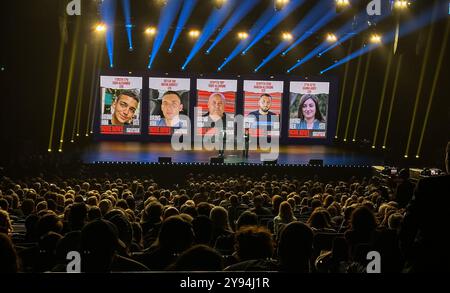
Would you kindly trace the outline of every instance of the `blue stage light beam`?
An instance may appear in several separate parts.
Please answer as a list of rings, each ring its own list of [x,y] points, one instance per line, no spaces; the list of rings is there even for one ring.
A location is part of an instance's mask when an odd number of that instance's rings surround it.
[[[382,16],[369,17],[365,11],[361,11],[355,19],[359,21],[360,25],[355,28],[354,19],[348,22],[337,31],[338,37],[345,34],[345,39],[347,40],[362,32],[370,27],[368,21],[374,22],[375,23],[380,21],[387,17],[387,16],[391,14],[380,15]],[[289,73],[294,69],[300,66],[308,61],[317,55],[320,57],[330,46],[328,42],[324,42],[310,52],[304,58],[297,60],[299,61],[286,71]],[[282,53],[285,55],[289,49]]]
[[[211,45],[206,51],[208,55],[212,50],[230,31],[249,13],[261,0],[245,0],[240,3],[239,6],[229,19],[217,36],[214,41]]]
[[[433,8],[431,8],[424,12],[417,17],[403,24],[401,24],[400,29],[399,38],[410,34],[432,23],[432,22],[436,22],[443,18],[448,16],[445,9],[438,9],[439,12],[434,20],[432,20],[432,12]],[[382,36],[382,44],[374,44],[368,45],[358,50],[334,64],[325,69],[320,72],[322,74],[342,65],[385,44],[388,44],[394,41],[395,37],[395,29]]]
[[[131,22],[131,11],[130,0],[122,0],[122,5],[124,13],[125,22],[125,26],[127,34],[128,42],[129,46],[129,50],[133,50],[132,33],[132,28],[133,26]]]
[[[185,0],[179,17],[178,20],[174,34],[172,41],[168,50],[169,53],[172,53],[173,49],[173,48],[181,33],[190,16],[196,5],[198,1],[199,0]]]
[[[299,45],[307,39],[321,28],[323,27],[336,17],[337,15],[335,11],[329,11],[326,15],[317,22],[315,23],[313,27],[307,31],[293,43],[280,55],[284,56],[291,50]]]
[[[194,45],[184,64],[181,66],[183,71],[189,63],[194,57],[201,49],[215,31],[225,20],[231,12],[234,6],[238,2],[235,0],[228,0],[225,4],[221,9],[214,9],[212,13],[209,17],[203,29],[199,38]]]
[[[303,58],[302,59],[298,59],[297,63],[287,70],[287,73],[289,73],[294,69],[300,66],[305,63],[311,59],[324,49],[325,49],[328,44],[325,42],[324,42],[310,52]]]
[[[232,60],[241,52],[242,52],[251,41],[253,36],[255,36],[266,23],[274,16],[275,12],[273,8],[274,7],[268,7],[264,12],[253,25],[249,32],[249,36],[248,38],[241,41],[234,49],[225,60],[218,68],[218,71],[221,71],[225,65],[229,63]]]
[[[320,28],[330,21],[337,15],[334,11],[330,11],[323,16],[323,11],[327,11],[327,6],[329,6],[329,2],[327,0],[323,0],[316,5],[296,26],[292,31],[292,34],[296,37],[303,35],[295,43],[299,44],[313,34],[312,33]],[[255,72],[259,71],[262,67],[279,54],[289,45],[289,42],[284,41],[279,44],[268,56],[264,58],[262,62],[255,68]]]
[[[327,54],[326,53],[339,45],[343,44],[343,43],[364,31],[370,28],[369,22],[367,21],[363,21],[361,25],[354,29],[352,27],[352,23],[350,22],[340,29],[334,34],[338,37],[338,41],[334,43],[324,50],[317,55],[321,56],[325,54]],[[372,21],[375,23],[378,23],[382,21],[391,14],[386,13],[379,16],[375,16]],[[359,17],[364,17],[367,15],[363,13],[359,15],[361,16]]]
[[[245,49],[242,54],[245,54],[258,42],[267,34],[271,31],[282,21],[306,1],[304,0],[292,0],[280,11],[276,12],[274,17],[267,22],[262,29],[258,33],[256,36]]]
[[[167,2],[167,4],[162,10],[158,25],[158,32],[155,39],[150,57],[148,65],[149,70],[150,69],[154,61],[159,50],[163,43],[172,23],[175,19],[180,9],[182,0],[171,0]]]
[[[106,24],[107,28],[106,35],[106,45],[108,53],[110,69],[114,66],[114,29],[115,19],[117,4],[117,0],[104,0],[101,5],[100,12],[102,19],[102,21]]]

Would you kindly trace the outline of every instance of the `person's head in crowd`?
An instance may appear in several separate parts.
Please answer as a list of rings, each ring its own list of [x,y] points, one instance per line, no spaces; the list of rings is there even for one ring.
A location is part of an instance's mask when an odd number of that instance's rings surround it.
[[[236,230],[238,230],[242,227],[249,226],[254,226],[258,225],[258,216],[253,212],[246,210],[248,211],[244,211],[238,218],[236,222]]]
[[[156,243],[159,248],[171,253],[176,254],[181,253],[187,249],[193,244],[194,240],[194,233],[191,224],[186,221],[180,216],[172,216],[164,220],[159,231],[158,237]]]
[[[262,259],[272,258],[274,250],[274,245],[270,231],[266,227],[250,226],[240,228],[236,233],[235,238],[235,250],[239,261]]]
[[[256,195],[253,201],[254,205],[255,208],[259,208],[263,207],[264,201],[264,200],[263,196],[259,195],[257,197]]]
[[[135,198],[131,195],[130,195],[125,199],[127,204],[128,208],[134,211],[136,210],[136,205]]]
[[[86,203],[87,205],[92,206],[96,206],[98,205],[97,198],[96,196],[91,196],[87,198]]]
[[[119,239],[117,229],[114,224],[106,220],[95,220],[85,225],[81,231],[81,251],[83,252],[81,266],[83,272],[109,272],[117,250],[121,250],[125,248],[125,244]]]
[[[31,199],[24,199],[22,203],[20,209],[21,207],[22,212],[25,217],[33,213],[34,213],[35,209],[35,204],[33,200]]]
[[[122,199],[119,199],[116,203],[116,207],[119,208],[123,209],[124,210],[128,209],[128,206],[126,200]]]
[[[223,207],[219,206],[216,206],[211,210],[210,217],[212,221],[214,229],[219,230],[224,230],[231,231],[230,224],[229,226],[228,214],[227,210]]]
[[[134,92],[130,91],[121,91],[115,99],[111,106],[112,114],[111,125],[123,125],[132,124],[132,121],[139,106],[139,97]]]
[[[99,209],[102,214],[102,216],[106,215],[112,208],[112,204],[110,200],[106,198],[103,198],[98,204]]]
[[[180,209],[180,213],[184,213],[189,215],[193,217],[194,218],[198,215],[196,207],[192,205],[186,203],[182,205]]]
[[[156,223],[161,222],[163,213],[163,205],[156,201],[150,203],[145,207],[141,217],[141,223],[149,222]]]
[[[82,202],[78,203],[74,203],[70,208],[69,213],[69,224],[71,228],[71,230],[81,230],[83,227],[87,218],[87,214],[88,210],[86,205]]]
[[[64,237],[58,233],[51,231],[50,231],[40,237],[38,244],[40,252],[40,253],[45,255],[49,258],[53,258],[55,254],[57,246],[57,243]],[[50,269],[52,268],[48,268],[46,269]]]
[[[14,245],[9,237],[4,233],[0,233],[0,274],[9,273],[17,273],[19,270],[19,259],[15,249]]]
[[[323,208],[316,208],[312,213],[309,218],[307,222],[308,225],[312,228],[320,230],[323,229],[331,228],[330,220],[330,216],[328,212]]]
[[[164,209],[163,217],[163,221],[164,220],[172,216],[178,215],[180,214],[177,208],[173,207],[174,206],[170,206]]]
[[[294,209],[295,211],[296,205],[294,198],[290,197],[292,198],[289,198],[286,200],[290,205],[293,211]]]
[[[98,206],[91,206],[88,211],[87,218],[87,219],[89,222],[94,220],[101,219],[102,216],[101,211]]]
[[[280,262],[280,271],[310,272],[310,259],[312,255],[313,247],[313,232],[310,227],[300,222],[292,222],[281,229],[277,251]]]
[[[388,225],[389,229],[397,231],[397,232],[400,231],[403,219],[403,215],[399,213],[394,213],[390,215],[388,219]]]
[[[140,246],[141,248],[143,244],[142,240],[143,232],[140,223],[136,222],[132,222],[131,224],[132,228],[133,242]]]
[[[45,201],[39,201],[41,202],[37,203],[36,208],[36,212],[40,212],[41,211],[46,210],[48,209],[47,202]]]
[[[191,215],[184,213],[180,213],[179,216],[185,221],[189,223],[193,223],[192,222],[194,218]]]
[[[225,98],[223,94],[221,93],[214,93],[209,96],[208,101],[208,114],[210,118],[214,121],[216,121],[222,118],[224,114],[225,108]]]
[[[196,206],[198,215],[204,215],[208,217],[210,216],[210,213],[213,207],[210,203],[206,202],[201,202]]]
[[[239,199],[237,195],[234,194],[229,197],[230,206],[233,207],[238,207],[239,205]]]
[[[4,198],[0,198],[0,209],[5,210],[3,211],[8,211],[9,209],[9,204],[8,200],[7,200]]]
[[[287,201],[283,201],[279,206],[279,210],[278,215],[282,221],[291,221],[295,218],[294,217],[293,211],[291,206]]]
[[[195,245],[183,252],[177,259],[174,264],[169,267],[168,270],[181,271],[222,271],[224,267],[224,264],[222,255],[214,249],[206,245]]]
[[[40,218],[37,223],[37,233],[38,237],[42,237],[41,236],[46,234],[49,232],[61,233],[61,232],[63,228],[63,224],[61,220],[56,214],[52,213],[48,213]]]
[[[208,217],[204,215],[198,215],[192,222],[192,223],[195,239],[195,243],[200,244],[210,245],[213,243],[211,243],[213,236],[213,225],[212,220]]]
[[[317,208],[318,208],[322,206],[320,199],[314,198],[316,199],[312,199],[310,203],[311,205],[311,211],[313,211]]]
[[[278,214],[279,210],[279,205],[280,207],[281,202],[283,202],[283,198],[279,195],[274,195],[272,198],[272,202],[273,212],[274,214]]]
[[[181,101],[181,97],[179,93],[175,91],[167,91],[162,95],[161,109],[163,113],[164,125],[166,126],[173,127],[177,126],[180,122],[179,116],[181,111],[183,111],[183,105]]]
[[[113,216],[108,220],[116,226],[118,232],[118,236],[121,241],[125,244],[128,249],[130,248],[132,243],[133,237],[133,230],[131,224],[125,215],[118,214]]]
[[[57,210],[57,206],[56,202],[52,199],[48,199],[47,202],[48,211],[49,210],[56,212]]]
[[[13,231],[13,228],[11,222],[9,214],[7,211],[3,210],[0,209],[0,233],[4,233],[10,236]]]
[[[26,231],[25,238],[27,241],[28,242],[36,242],[37,237],[38,239],[37,232],[37,224],[40,218],[37,214],[31,214],[25,218],[25,227]]]
[[[368,208],[363,206],[359,206],[352,212],[351,217],[351,229],[356,232],[370,232],[376,229],[377,225],[377,221],[375,216],[373,212],[368,209]]]

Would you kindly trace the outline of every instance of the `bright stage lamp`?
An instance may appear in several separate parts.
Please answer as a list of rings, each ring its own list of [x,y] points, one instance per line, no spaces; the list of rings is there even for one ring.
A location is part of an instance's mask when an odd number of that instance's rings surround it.
[[[291,41],[293,38],[292,34],[287,32],[282,33],[282,36],[281,36],[284,41]]]
[[[107,28],[105,24],[101,23],[100,23],[96,25],[95,30],[96,32],[100,33],[105,32]]]
[[[195,38],[194,39],[199,37],[200,33],[198,30],[192,30],[190,32],[189,30],[189,35],[191,38]]]
[[[289,0],[274,0],[274,9],[275,11],[279,11],[283,9],[289,2]]]
[[[326,41],[330,43],[333,43],[337,41],[337,39],[336,35],[332,33],[328,33],[326,36]]]
[[[238,33],[238,37],[240,40],[244,40],[248,38],[248,33],[244,32],[240,32]]]
[[[382,38],[381,35],[375,33],[373,34],[372,34],[370,38],[370,42],[373,44],[380,44],[382,42]]]
[[[346,8],[350,6],[350,1],[348,0],[335,0],[336,6],[336,10],[341,11]]]
[[[394,9],[399,10],[404,10],[408,8],[410,4],[410,2],[405,0],[396,0],[394,3]]]
[[[148,27],[145,31],[146,34],[150,36],[151,36],[155,35],[157,31],[155,27]]]

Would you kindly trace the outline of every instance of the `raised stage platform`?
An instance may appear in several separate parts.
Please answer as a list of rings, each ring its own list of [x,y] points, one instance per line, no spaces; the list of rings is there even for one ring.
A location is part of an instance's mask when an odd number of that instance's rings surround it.
[[[174,151],[169,143],[158,143],[150,142],[146,143],[138,142],[104,142],[106,141],[92,144],[84,149],[82,156],[83,162],[87,164],[115,162],[116,163],[151,163],[158,162],[159,157],[171,157],[173,163],[209,163],[211,158],[219,156],[217,151],[196,150],[186,151]],[[383,157],[379,154],[363,149],[347,149],[336,146],[312,145],[292,145],[290,146],[280,146],[279,155],[277,161],[278,164],[284,164],[303,165],[308,164],[310,160],[322,160],[324,165],[357,166],[366,166],[383,165],[384,161]],[[225,151],[224,158],[224,164],[246,163],[255,164],[261,163],[261,151],[250,151],[248,158],[244,158],[241,151]]]

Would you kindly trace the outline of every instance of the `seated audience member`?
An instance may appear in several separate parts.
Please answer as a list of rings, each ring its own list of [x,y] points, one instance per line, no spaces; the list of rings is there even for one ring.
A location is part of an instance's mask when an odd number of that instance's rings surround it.
[[[151,270],[163,270],[165,269],[176,260],[179,255],[186,250],[191,247],[194,241],[194,233],[191,224],[187,222],[180,216],[171,216],[163,221],[156,241],[150,248],[145,250],[143,254],[138,256],[136,259],[146,265]]]
[[[236,232],[235,253],[238,263],[231,265],[224,269],[227,271],[278,271],[278,264],[272,259],[274,252],[274,245],[271,234],[266,227],[248,226],[242,228]]]
[[[168,270],[179,271],[222,271],[224,267],[224,261],[222,255],[212,248],[208,246],[204,245],[195,245],[183,252],[173,264],[168,267]]]
[[[313,248],[313,232],[308,226],[300,222],[291,222],[282,228],[278,244],[279,270],[289,272],[300,272],[305,273],[310,272],[310,264]]]
[[[279,205],[279,211],[278,215],[274,218],[273,222],[274,228],[274,233],[276,237],[278,237],[280,229],[283,226],[290,223],[290,222],[297,221],[296,217],[293,214],[292,207],[286,200]]]
[[[125,249],[125,244],[119,239],[117,229],[114,224],[106,220],[97,220],[87,224],[81,231],[81,245],[82,257],[81,268],[82,272],[111,272],[115,271],[119,272],[134,271],[144,271],[149,269],[144,265],[129,258],[118,255],[117,251]]]
[[[434,176],[422,179],[418,182],[412,198],[407,207],[400,234],[400,245],[406,258],[406,265],[405,270],[411,272],[435,271],[436,272],[450,272],[450,254],[448,236],[450,233],[449,217],[450,211],[450,197],[448,196],[450,189],[450,142],[448,142],[445,155],[445,163],[447,175],[438,176]]]
[[[10,238],[4,233],[0,233],[0,274],[9,273],[15,273],[19,272],[19,260],[16,251],[12,242]]]

